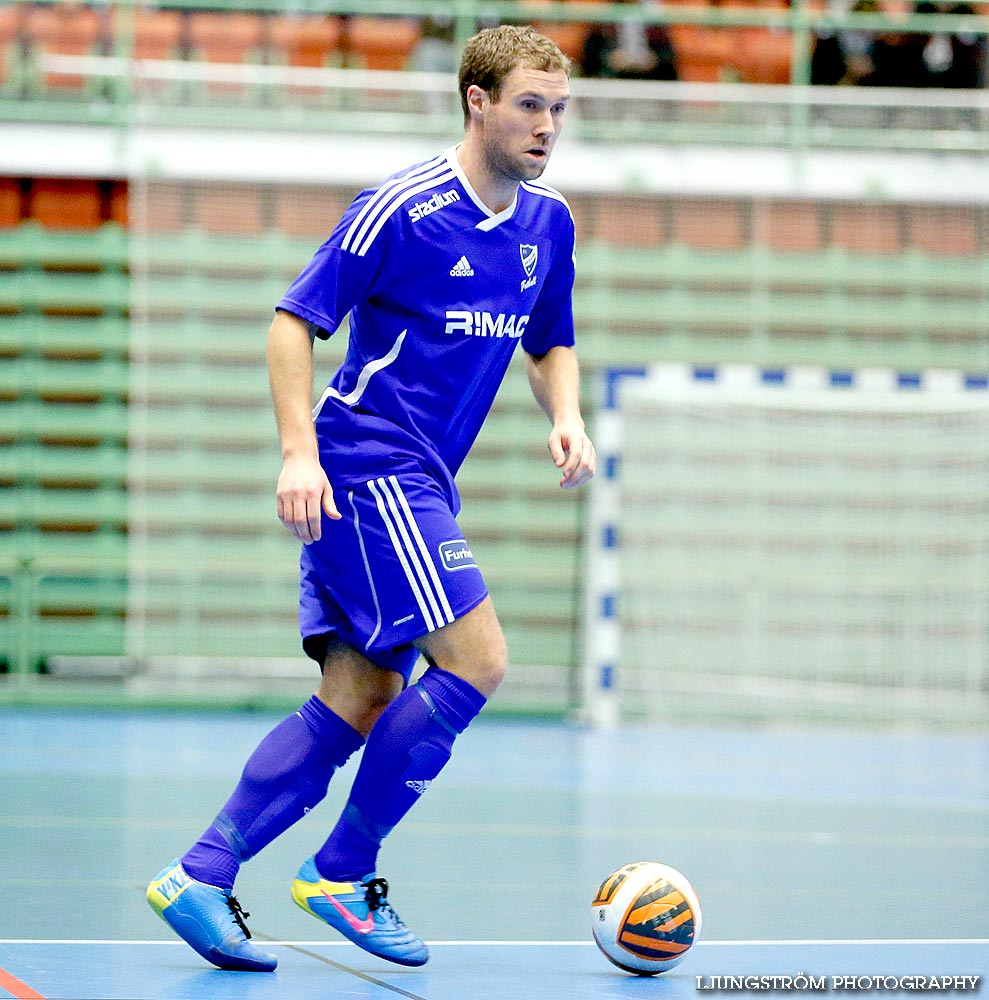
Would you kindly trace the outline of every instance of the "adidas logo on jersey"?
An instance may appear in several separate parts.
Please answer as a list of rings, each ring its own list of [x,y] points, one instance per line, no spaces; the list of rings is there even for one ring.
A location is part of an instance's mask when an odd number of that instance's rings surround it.
[[[466,257],[462,256],[452,269],[449,272],[451,276],[474,276],[474,271]]]
[[[414,779],[405,782],[406,786],[418,794],[421,795],[428,789],[432,782],[432,779],[422,780]]]

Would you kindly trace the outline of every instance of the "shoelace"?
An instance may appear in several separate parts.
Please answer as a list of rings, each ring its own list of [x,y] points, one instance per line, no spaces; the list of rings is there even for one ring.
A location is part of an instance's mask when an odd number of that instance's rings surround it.
[[[247,939],[251,939],[251,934],[246,923],[246,918],[250,916],[250,913],[244,910],[242,906],[235,896],[231,895],[227,897],[227,904],[235,921],[243,932]]]
[[[380,877],[376,877],[364,884],[366,888],[365,899],[370,911],[381,910],[386,916],[390,916],[399,926],[403,924],[387,900],[388,888],[388,883],[386,879]]]

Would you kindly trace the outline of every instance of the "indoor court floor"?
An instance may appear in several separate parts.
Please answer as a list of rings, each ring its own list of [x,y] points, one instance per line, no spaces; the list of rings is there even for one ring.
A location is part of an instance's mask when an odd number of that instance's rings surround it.
[[[715,977],[825,976],[826,992],[839,993],[834,977],[887,977],[878,991],[908,995],[888,977],[981,976],[975,992],[985,997],[989,972],[989,734],[686,726],[639,726],[599,732],[557,723],[482,718],[460,739],[453,761],[383,848],[380,873],[391,881],[390,902],[431,945],[432,958],[422,970],[405,970],[362,953],[293,905],[288,889],[299,863],[323,841],[346,797],[355,762],[336,775],[326,801],[243,869],[236,889],[255,936],[280,957],[273,975],[216,971],[171,934],[143,899],[147,881],[194,840],[226,799],[248,754],[281,716],[259,713],[197,714],[0,710],[0,997],[21,1000],[317,1000],[402,997],[420,1000],[602,1000],[606,998],[681,998],[736,991]],[[635,860],[658,860],[678,868],[691,879],[705,911],[702,938],[679,968],[657,978],[634,978],[612,967],[590,942],[590,902],[599,883],[615,868]]]

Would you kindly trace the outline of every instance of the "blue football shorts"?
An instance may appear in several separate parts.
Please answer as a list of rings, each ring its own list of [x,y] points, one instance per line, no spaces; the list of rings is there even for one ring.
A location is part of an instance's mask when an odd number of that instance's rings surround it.
[[[382,476],[361,484],[334,488],[334,499],[343,518],[335,521],[323,516],[321,540],[303,546],[300,562],[300,627],[304,651],[323,667],[328,640],[335,637],[353,647],[377,665],[401,673],[407,683],[419,654],[413,642],[465,615],[487,596],[487,587],[444,493],[434,480],[422,473]]]

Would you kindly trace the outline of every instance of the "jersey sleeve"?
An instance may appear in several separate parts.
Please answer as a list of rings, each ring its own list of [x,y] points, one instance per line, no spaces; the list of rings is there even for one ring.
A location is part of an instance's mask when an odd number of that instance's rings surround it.
[[[572,297],[575,274],[574,247],[574,228],[568,212],[567,217],[568,224],[554,253],[551,269],[543,283],[527,324],[522,340],[523,349],[529,354],[540,356],[556,346],[573,346],[575,342]]]
[[[353,239],[354,227],[359,227],[362,209],[372,192],[364,192],[351,205],[330,237],[317,251],[277,304],[275,309],[291,313],[306,322],[312,332],[323,339],[328,338],[338,327],[354,306],[371,294],[390,241],[389,226],[368,246],[358,245]]]

